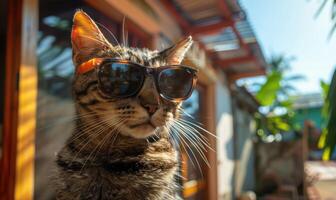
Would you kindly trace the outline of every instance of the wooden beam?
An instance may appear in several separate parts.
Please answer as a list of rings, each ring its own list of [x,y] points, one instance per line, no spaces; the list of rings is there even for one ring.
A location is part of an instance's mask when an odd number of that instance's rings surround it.
[[[247,47],[245,46],[247,46],[239,32],[235,26],[234,24],[232,27],[232,30],[235,34],[238,40],[240,45],[245,48]]]
[[[237,80],[239,79],[242,78],[252,77],[265,75],[265,71],[264,69],[260,69],[255,71],[250,72],[238,73],[228,73],[228,79],[231,81],[229,82]]]
[[[256,62],[256,58],[253,56],[247,56],[243,57],[236,57],[238,58],[225,59],[216,61],[216,64],[220,66],[221,68],[225,68],[232,64],[247,62]]]
[[[193,35],[207,35],[216,34],[222,30],[224,28],[229,27],[233,25],[233,22],[231,21],[219,21],[221,22],[216,22],[218,23],[208,25],[200,26],[191,27],[190,29],[190,33]]]
[[[225,0],[218,0],[218,6],[222,12],[221,14],[227,19],[229,19],[233,17],[231,16],[232,14]]]
[[[235,26],[234,24],[232,27],[232,29],[236,36],[238,40],[241,47],[247,52],[248,52],[248,54],[252,55],[251,49],[250,48],[244,41],[242,37],[239,32]]]
[[[234,18],[233,20],[232,17],[232,13],[229,8],[225,0],[218,0],[218,5],[221,11],[222,15],[225,18],[223,19],[228,19],[233,21],[232,26],[231,24],[232,29],[236,36],[239,42],[240,46],[248,52],[251,53],[251,51],[249,47],[244,41],[242,37],[239,32],[235,26]]]
[[[108,16],[114,17],[114,14],[110,14],[108,13],[115,12],[112,10],[115,10],[120,13],[128,19],[125,21],[131,21],[147,33],[152,34],[156,34],[160,32],[161,31],[160,26],[160,24],[154,19],[144,12],[131,1],[127,1],[107,0],[106,1],[110,6],[104,9],[103,7],[99,6],[109,15]],[[97,1],[89,0],[86,2],[90,2],[91,6],[92,5],[100,6],[99,5],[102,1]]]
[[[160,0],[160,1],[162,4],[168,11],[173,17],[181,27],[182,28],[186,30],[189,30],[190,26],[189,22],[180,14],[172,4],[173,4],[173,2],[169,0]]]
[[[214,51],[207,49],[205,45],[201,42],[198,42],[198,44],[199,48],[203,50],[204,52],[205,50],[205,52],[208,57],[212,57],[214,55]]]

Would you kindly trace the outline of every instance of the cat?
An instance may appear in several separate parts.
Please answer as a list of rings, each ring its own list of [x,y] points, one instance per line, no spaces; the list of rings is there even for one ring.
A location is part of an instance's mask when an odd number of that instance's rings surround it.
[[[73,94],[76,112],[75,129],[63,148],[57,153],[56,164],[57,170],[55,183],[56,198],[60,200],[87,199],[93,200],[98,199],[106,200],[110,199],[121,200],[161,200],[178,199],[176,178],[178,167],[178,154],[169,133],[171,122],[180,117],[180,110],[182,101],[170,101],[161,98],[157,91],[153,78],[147,76],[140,91],[135,97],[116,99],[109,99],[99,90],[96,70],[83,73],[75,73],[73,84]],[[95,23],[84,11],[78,10],[74,16],[71,36],[73,52],[73,64],[77,67],[93,58],[119,58],[151,68],[157,68],[168,65],[179,65],[193,42],[191,36],[160,52],[110,44],[106,39]]]

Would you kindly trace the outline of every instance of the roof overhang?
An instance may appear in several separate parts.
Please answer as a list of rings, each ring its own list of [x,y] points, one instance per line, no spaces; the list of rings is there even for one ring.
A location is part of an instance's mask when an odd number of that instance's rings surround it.
[[[226,72],[230,80],[234,80],[242,78],[257,76],[265,74],[266,64],[263,54],[252,29],[247,19],[245,14],[237,0],[195,0],[191,1],[175,0],[162,0],[160,1],[182,29],[185,35],[192,35],[199,43],[200,48],[204,49],[208,56],[211,56],[215,67],[221,69]]]

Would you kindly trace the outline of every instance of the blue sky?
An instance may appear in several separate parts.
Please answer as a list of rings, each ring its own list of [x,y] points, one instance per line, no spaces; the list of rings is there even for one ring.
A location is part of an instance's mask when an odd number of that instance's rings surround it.
[[[299,93],[311,93],[320,91],[319,81],[322,79],[329,82],[336,65],[336,32],[330,40],[328,40],[328,35],[332,25],[330,18],[330,5],[327,5],[318,18],[313,18],[320,4],[318,0],[240,0],[241,4],[246,11],[250,22],[253,28],[264,53],[266,58],[273,54],[284,54],[295,57],[295,61],[292,62],[292,70],[288,73],[295,74],[301,74],[305,76],[305,80],[294,83]]]

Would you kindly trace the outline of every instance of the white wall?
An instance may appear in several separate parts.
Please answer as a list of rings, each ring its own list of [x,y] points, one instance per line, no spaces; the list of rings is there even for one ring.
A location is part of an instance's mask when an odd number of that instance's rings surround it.
[[[226,80],[224,75],[221,74],[216,84],[216,104],[217,108],[216,113],[216,131],[218,137],[217,142],[217,148],[218,170],[218,186],[219,200],[226,199],[231,199],[232,189],[232,182],[234,166],[233,137],[233,122],[231,106],[231,99],[230,94]]]
[[[254,146],[252,138],[255,133],[256,125],[254,120],[251,114],[246,111],[239,109],[241,108],[236,108],[235,112],[236,116],[237,129],[236,132],[237,133],[236,138],[237,149],[236,150],[237,154],[236,169],[235,191],[236,195],[240,195],[242,192],[247,191],[255,190],[255,183],[254,160]]]

